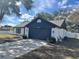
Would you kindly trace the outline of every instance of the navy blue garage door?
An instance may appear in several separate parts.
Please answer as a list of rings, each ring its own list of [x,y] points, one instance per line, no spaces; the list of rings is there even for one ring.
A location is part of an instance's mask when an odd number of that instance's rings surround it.
[[[30,28],[29,31],[29,38],[36,39],[45,39],[50,38],[51,34],[51,29],[47,28]]]

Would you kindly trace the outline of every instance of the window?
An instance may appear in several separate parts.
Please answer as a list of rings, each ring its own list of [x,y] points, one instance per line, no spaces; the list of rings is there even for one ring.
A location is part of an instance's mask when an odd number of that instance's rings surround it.
[[[41,23],[41,19],[39,19],[38,18],[37,23]]]
[[[21,32],[21,28],[16,28],[16,33],[20,34]]]

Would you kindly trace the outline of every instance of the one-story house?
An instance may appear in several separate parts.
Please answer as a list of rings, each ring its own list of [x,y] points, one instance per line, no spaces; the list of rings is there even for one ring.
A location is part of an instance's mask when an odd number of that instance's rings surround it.
[[[6,26],[1,26],[1,29],[0,30],[5,31],[12,31],[13,29],[13,27],[8,25],[4,25]]]
[[[19,35],[24,36],[28,37],[29,28],[26,27],[27,24],[29,24],[29,21],[25,21],[19,24],[14,27],[14,33],[21,34]]]
[[[51,38],[51,32],[52,28],[56,28],[55,27],[59,28],[63,28],[62,25],[64,25],[64,20],[58,21],[60,20],[56,21],[49,21],[45,19],[40,17],[38,17],[34,18],[31,22],[26,21],[14,27],[14,32],[15,32],[24,36],[27,36],[27,38],[36,39],[47,39]]]

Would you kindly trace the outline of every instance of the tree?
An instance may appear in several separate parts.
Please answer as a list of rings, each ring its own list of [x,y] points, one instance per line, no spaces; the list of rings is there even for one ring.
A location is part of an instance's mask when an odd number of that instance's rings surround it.
[[[0,0],[0,24],[4,15],[5,14],[6,14],[10,15],[11,13],[11,12],[16,14],[18,17],[20,15],[19,10],[20,12],[19,8],[19,5],[17,5],[16,4],[18,1],[18,4],[20,4],[21,1],[27,9],[28,10],[30,10],[32,6],[33,1],[31,0]],[[10,10],[11,10],[11,11],[10,12]]]
[[[47,20],[53,20],[53,18],[52,14],[42,12],[40,13],[39,13],[35,16],[40,17],[41,17]]]
[[[53,15],[54,19],[60,20],[63,19],[67,19],[70,14],[70,10],[61,8],[60,9],[54,12]]]

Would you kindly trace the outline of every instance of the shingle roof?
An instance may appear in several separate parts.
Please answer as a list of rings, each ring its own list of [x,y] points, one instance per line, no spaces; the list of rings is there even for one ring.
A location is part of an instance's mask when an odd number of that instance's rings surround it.
[[[15,26],[16,27],[25,27],[28,23],[29,25],[30,21],[25,21]]]
[[[61,27],[64,21],[65,20],[50,20],[52,21],[48,21],[50,22],[60,27]],[[25,21],[15,26],[16,27],[25,27],[28,23],[29,25],[30,21]]]
[[[62,25],[64,21],[65,20],[54,20],[50,21],[50,22],[57,25],[58,26],[62,26]]]

